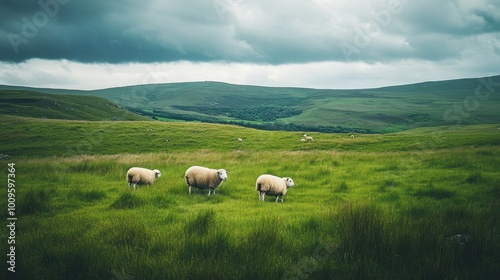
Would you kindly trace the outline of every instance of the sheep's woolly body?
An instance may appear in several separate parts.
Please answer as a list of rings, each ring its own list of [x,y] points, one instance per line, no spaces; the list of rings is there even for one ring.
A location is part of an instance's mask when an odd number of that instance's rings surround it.
[[[288,188],[294,186],[294,183],[292,179],[288,177],[281,178],[273,175],[265,174],[259,176],[256,181],[256,189],[259,193],[259,200],[264,201],[264,195],[272,196],[276,196],[276,203],[281,197],[281,202],[283,202],[283,197],[286,193]]]
[[[194,188],[205,189],[209,189],[208,195],[210,195],[212,190],[215,195],[215,190],[221,185],[223,181],[227,179],[227,171],[223,169],[212,169],[204,167],[198,166],[192,166],[186,170],[185,175],[186,183],[189,188],[189,194],[191,194],[191,190],[194,186]]]
[[[126,180],[127,180],[130,189],[132,186],[134,190],[136,189],[136,185],[150,185],[154,183],[156,179],[160,177],[161,176],[161,172],[157,169],[153,170],[148,169],[139,167],[131,167],[127,172]]]

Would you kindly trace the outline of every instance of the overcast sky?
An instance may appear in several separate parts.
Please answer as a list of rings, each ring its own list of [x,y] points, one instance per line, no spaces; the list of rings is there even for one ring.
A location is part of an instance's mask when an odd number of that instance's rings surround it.
[[[500,1],[496,0],[238,0],[117,0],[113,1],[89,0],[2,0],[0,4],[0,84],[79,89],[93,89],[137,84],[210,80],[241,84],[322,88],[366,88],[434,80],[500,75]]]

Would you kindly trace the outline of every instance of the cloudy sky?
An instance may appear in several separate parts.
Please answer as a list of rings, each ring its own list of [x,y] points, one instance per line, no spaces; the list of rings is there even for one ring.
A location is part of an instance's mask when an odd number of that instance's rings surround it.
[[[500,75],[500,2],[496,0],[211,0],[116,0],[112,1],[88,0],[2,0],[0,4],[0,84],[79,89],[93,89],[136,84],[211,80],[240,84],[326,88],[365,88],[435,80]]]

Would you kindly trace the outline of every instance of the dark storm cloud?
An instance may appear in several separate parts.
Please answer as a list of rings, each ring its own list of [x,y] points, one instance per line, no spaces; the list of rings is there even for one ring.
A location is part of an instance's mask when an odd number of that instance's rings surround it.
[[[380,62],[407,59],[435,60],[458,57],[464,49],[474,48],[474,36],[491,36],[492,49],[497,48],[500,29],[500,10],[495,0],[465,1],[396,0],[378,1],[301,1],[225,0],[203,1],[199,0],[143,1],[124,0],[116,1],[50,0],[30,1],[3,0],[0,5],[0,61],[19,62],[32,58],[61,59],[83,62],[123,63],[127,62],[214,61],[244,62],[277,64],[328,61],[355,61]]]

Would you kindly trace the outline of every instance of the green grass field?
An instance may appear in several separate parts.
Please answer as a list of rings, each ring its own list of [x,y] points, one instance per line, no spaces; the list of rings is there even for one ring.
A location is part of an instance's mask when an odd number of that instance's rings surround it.
[[[500,220],[500,132],[497,125],[456,126],[414,129],[399,133],[366,135],[328,134],[304,132],[270,132],[225,125],[194,123],[87,121],[48,120],[3,115],[0,119],[3,132],[0,142],[0,153],[9,155],[10,159],[1,161],[0,181],[7,185],[8,163],[15,163],[16,189],[16,279],[496,279],[500,272]],[[227,169],[228,178],[213,197],[200,190],[189,197],[183,177],[184,172],[191,164]],[[295,183],[280,204],[268,196],[265,202],[259,202],[255,186],[256,177],[264,173],[293,177]],[[129,191],[125,179],[126,170],[133,166],[161,169],[162,175],[154,185]],[[7,188],[1,188],[2,205],[0,213],[5,222],[7,215]],[[313,142],[300,142],[303,133],[314,136]],[[8,241],[3,234],[4,249]]]

